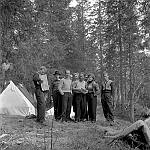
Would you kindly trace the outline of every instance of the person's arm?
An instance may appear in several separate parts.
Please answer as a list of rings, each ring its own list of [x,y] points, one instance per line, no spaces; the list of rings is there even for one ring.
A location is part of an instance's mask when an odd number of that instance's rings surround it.
[[[77,82],[75,81],[73,82],[72,83],[72,91],[76,93],[82,92],[80,91],[82,90],[77,87]]]
[[[71,91],[71,95],[73,92],[73,82],[71,80],[71,85],[70,89]]]
[[[75,81],[73,81],[72,84],[72,90],[75,90],[77,85]]]
[[[111,87],[111,92],[113,99],[115,95],[115,91],[114,84],[112,81],[110,85]]]
[[[40,79],[38,73],[36,73],[35,75],[34,73],[33,80],[33,81],[40,85],[43,81]]]
[[[87,94],[88,93],[87,86],[87,82],[85,82],[85,88],[83,88],[85,89],[81,88],[81,92],[84,94]]]
[[[61,95],[64,95],[64,92],[62,91],[62,87],[64,83],[63,79],[61,79],[59,85],[58,84],[58,89]]]
[[[114,100],[115,96],[115,92],[114,83],[112,81],[110,85],[111,86],[111,90],[112,100],[113,108],[115,108],[115,98]]]
[[[100,90],[102,96],[103,90],[103,81],[100,85]]]
[[[54,81],[51,81],[50,88],[50,93],[52,97],[53,95],[53,91],[54,85]]]
[[[95,82],[94,85],[95,92],[95,96],[99,95],[100,93],[100,89],[98,83]]]
[[[51,81],[50,83],[50,78],[49,74],[45,74],[47,75],[47,80],[49,88],[50,90]]]

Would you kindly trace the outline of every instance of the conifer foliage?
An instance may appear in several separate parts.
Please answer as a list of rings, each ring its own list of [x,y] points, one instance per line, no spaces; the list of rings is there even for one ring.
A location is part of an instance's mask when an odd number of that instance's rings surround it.
[[[133,112],[134,101],[138,99],[140,102],[140,97],[142,97],[149,88],[143,89],[150,73],[149,66],[149,54],[150,42],[149,37],[150,33],[150,25],[149,21],[150,17],[150,4],[149,0],[97,0],[93,1],[89,0],[76,0],[77,4],[76,6],[70,6],[71,0],[0,0],[0,61],[1,64],[6,61],[13,63],[13,69],[9,70],[5,73],[5,79],[10,79],[16,82],[23,82],[26,86],[31,87],[32,73],[41,65],[45,65],[48,69],[50,74],[56,69],[60,69],[61,71],[66,68],[70,69],[72,71],[76,71],[93,72],[97,74],[99,81],[103,71],[108,71],[113,78],[116,84],[116,104],[120,104],[123,109],[125,104],[126,105],[130,106],[131,114],[131,119],[134,120]],[[144,84],[140,84],[142,80]],[[136,88],[142,85],[139,89]],[[148,98],[150,96],[146,94]]]

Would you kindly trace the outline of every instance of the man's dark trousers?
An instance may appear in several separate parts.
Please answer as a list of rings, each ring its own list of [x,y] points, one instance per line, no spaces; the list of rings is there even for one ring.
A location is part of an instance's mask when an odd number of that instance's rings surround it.
[[[87,110],[86,109],[86,102],[85,95],[81,93],[77,93],[76,96],[75,102],[76,108],[75,116],[75,120],[78,121],[85,119],[86,119]]]
[[[73,93],[73,100],[72,101],[73,111],[76,112],[76,97],[77,93]]]
[[[64,92],[64,95],[62,95],[62,120],[65,121],[70,120],[71,109],[72,103],[72,94],[69,92]]]
[[[88,120],[87,111],[87,104],[86,95],[84,93],[82,96],[82,102],[81,107],[82,105],[81,110],[81,120],[85,119]]]
[[[96,116],[97,102],[97,96],[94,96],[94,93],[87,93],[87,96],[86,96],[88,103],[88,116],[90,121],[96,121]]]
[[[45,121],[45,108],[46,108],[45,104],[44,95],[40,88],[39,88],[35,90],[35,94],[37,101],[37,120],[38,122],[42,122]]]
[[[53,91],[53,96],[54,110],[54,116],[56,120],[57,120],[61,119],[62,109],[62,102],[61,95],[59,91],[55,91],[54,93]]]
[[[107,121],[113,121],[114,119],[113,111],[112,98],[111,92],[102,92],[101,99],[101,101],[103,109],[104,115]]]

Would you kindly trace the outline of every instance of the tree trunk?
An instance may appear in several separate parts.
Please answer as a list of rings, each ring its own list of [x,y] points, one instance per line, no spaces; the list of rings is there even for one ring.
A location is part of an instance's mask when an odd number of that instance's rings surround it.
[[[84,21],[84,0],[82,0],[81,9],[81,17],[82,25],[81,23],[82,28],[81,26],[82,30],[82,31],[81,35],[82,33],[81,38],[81,42],[82,40],[81,47],[81,51],[84,52],[85,50],[85,38],[84,40],[85,36],[85,32]],[[83,57],[82,59],[84,60],[82,60],[84,65],[85,65],[85,61]],[[86,66],[83,67],[86,68]]]
[[[102,82],[103,72],[103,55],[102,42],[102,36],[101,31],[102,33],[101,29],[102,31],[101,26],[101,0],[99,0],[99,6],[98,13],[98,17],[99,31],[99,37],[98,35],[99,40],[98,38],[99,43],[100,57],[100,63],[101,69],[100,80],[100,84]]]
[[[2,53],[3,47],[4,35],[3,24],[1,20],[0,23],[0,77],[1,75],[0,80],[0,85],[2,89],[4,88],[5,78],[5,72],[2,68]]]
[[[132,95],[134,89],[133,88],[133,81],[132,76],[133,74],[132,61],[133,58],[132,57],[133,53],[131,43],[131,37],[130,35],[129,42],[129,61],[130,75],[129,76],[130,80],[130,84],[129,82],[130,86],[130,91],[129,95],[130,105],[130,117],[132,118],[130,118],[133,123],[134,121],[134,104],[133,100]]]
[[[122,53],[122,36],[121,21],[121,1],[119,0],[119,18],[118,22],[119,30],[119,43],[120,57],[120,92],[121,96],[120,94],[121,98],[121,107],[122,109],[120,110],[123,110],[124,103],[123,94],[123,75],[122,71],[123,73],[122,69],[122,65],[123,61],[122,58],[123,60]]]
[[[125,71],[124,75],[125,79],[124,84],[125,82],[124,89],[124,93],[125,97],[124,95],[125,100],[124,98],[126,104],[127,102],[127,76],[126,75],[127,67],[125,67]]]

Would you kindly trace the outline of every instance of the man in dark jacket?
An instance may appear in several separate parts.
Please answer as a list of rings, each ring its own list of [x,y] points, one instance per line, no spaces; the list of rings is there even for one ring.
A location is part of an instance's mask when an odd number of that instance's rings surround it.
[[[51,91],[53,99],[54,109],[54,116],[56,120],[57,121],[61,119],[61,115],[62,111],[61,112],[62,108],[62,104],[61,95],[59,91],[58,87],[60,83],[60,75],[61,75],[58,70],[57,71],[56,70],[54,74],[53,74],[55,78],[52,83],[51,86]]]
[[[42,123],[42,125],[45,121],[45,106],[46,108],[45,104],[44,93],[43,93],[41,85],[43,82],[40,77],[40,74],[41,76],[43,70],[41,68],[39,71],[35,73],[33,77],[33,81],[35,86],[35,94],[37,101],[37,122]]]
[[[105,71],[104,76],[104,81],[102,82],[101,89],[101,101],[103,109],[103,112],[106,119],[110,125],[113,125],[114,119],[113,110],[113,106],[114,92],[114,88],[113,81],[110,80],[108,75]]]

